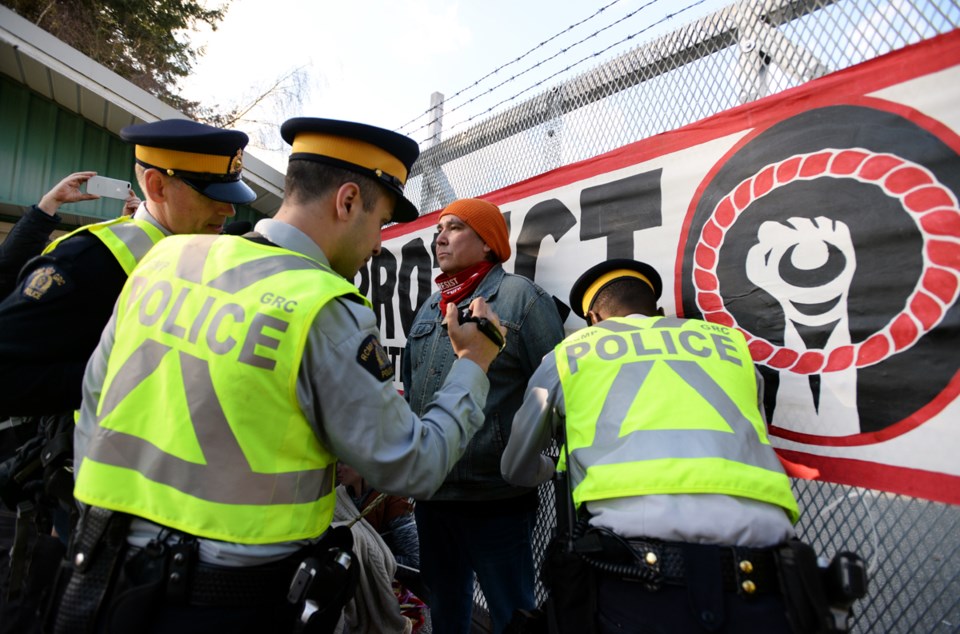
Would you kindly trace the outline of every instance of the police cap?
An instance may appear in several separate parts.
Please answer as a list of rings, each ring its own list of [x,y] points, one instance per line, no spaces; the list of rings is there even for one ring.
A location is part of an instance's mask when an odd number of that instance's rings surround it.
[[[403,196],[403,190],[411,168],[419,155],[419,147],[416,141],[404,135],[374,126],[359,123],[329,119],[301,117],[288,120],[281,125],[281,137],[292,146],[291,160],[307,160],[346,169],[371,178],[396,195],[397,201],[392,220],[396,222],[409,222],[419,217],[415,205]]]
[[[147,168],[156,168],[171,176],[176,176],[203,195],[213,200],[235,204],[249,203],[256,199],[256,193],[241,180],[243,149],[248,141],[248,136],[241,131],[221,129],[186,119],[172,119],[128,126],[119,131],[122,140],[135,145],[135,158],[137,163]]]
[[[598,294],[606,287],[613,282],[626,277],[635,278],[640,280],[650,287],[656,300],[660,298],[662,291],[662,281],[656,270],[648,264],[631,259],[612,259],[600,263],[590,268],[579,277],[571,288],[570,297],[570,305],[575,314],[586,320],[586,313],[591,309]]]

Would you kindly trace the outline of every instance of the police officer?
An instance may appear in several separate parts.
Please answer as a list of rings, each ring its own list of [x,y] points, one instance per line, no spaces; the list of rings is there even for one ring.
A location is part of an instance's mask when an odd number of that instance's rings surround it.
[[[23,268],[17,288],[0,305],[0,386],[0,413],[16,415],[50,414],[79,407],[82,373],[129,272],[150,247],[166,235],[181,233],[219,233],[226,220],[236,214],[233,205],[252,202],[257,196],[241,179],[242,154],[249,137],[240,131],[224,130],[187,120],[166,120],[122,128],[120,138],[135,146],[135,174],[146,199],[130,219],[121,218],[83,227],[51,243],[38,258],[33,259]]]
[[[618,259],[601,263],[587,270],[571,288],[570,305],[590,326],[566,338],[543,362],[530,381],[500,466],[507,482],[530,487],[550,479],[556,468],[565,472],[580,519],[570,537],[592,565],[583,579],[593,579],[596,626],[602,632],[789,632],[772,549],[793,537],[798,510],[788,479],[768,441],[761,407],[762,387],[743,336],[735,329],[694,319],[667,318],[657,306],[663,285],[654,267],[632,260]],[[541,453],[555,436],[567,438],[558,463]]]
[[[29,609],[21,616],[18,594],[19,587],[10,588],[11,577],[21,576],[22,567],[11,572],[8,555],[13,549],[19,553],[18,564],[26,564],[23,555],[29,547],[25,539],[26,534],[34,533],[28,521],[30,516],[21,513],[19,518],[22,528],[20,542],[15,542],[17,514],[15,510],[20,500],[30,495],[24,489],[37,482],[18,478],[25,464],[34,461],[33,455],[40,447],[37,438],[39,419],[35,417],[0,418],[0,632],[14,631],[19,632],[29,631],[29,627],[19,621],[23,618],[31,618]],[[80,187],[96,173],[88,171],[73,173],[63,178],[19,219],[0,246],[0,300],[15,288],[20,270],[27,261],[40,254],[49,241],[50,235],[63,220],[56,211],[65,203],[99,199],[97,195],[83,192]],[[140,201],[131,190],[124,206],[133,200],[138,206]],[[57,542],[51,553],[55,562],[62,545]],[[38,567],[41,557],[32,557],[30,567]],[[23,446],[30,441],[35,441],[33,445]]]
[[[34,205],[27,209],[11,229],[5,240],[0,245],[0,298],[6,297],[14,288],[21,269],[27,261],[41,252],[49,241],[49,237],[63,220],[57,212],[62,204],[99,199],[98,195],[85,193],[80,187],[97,173],[86,171],[70,174],[61,180]],[[131,188],[122,208],[124,215],[132,214],[141,202]]]
[[[50,508],[62,508],[51,515],[57,531],[65,539],[69,524],[65,510],[72,507],[70,496],[72,477],[69,467],[74,410],[79,407],[82,374],[129,272],[154,244],[170,233],[216,233],[235,212],[233,204],[253,202],[256,193],[241,181],[242,154],[248,135],[186,120],[169,120],[125,127],[119,136],[134,147],[136,176],[146,199],[132,216],[85,226],[56,240],[23,267],[17,287],[0,305],[0,414],[31,416],[50,415],[41,422],[41,433],[23,464],[1,469],[19,483],[43,479],[43,484],[32,488],[33,493],[49,493],[41,499],[19,499],[18,536],[13,548],[13,570],[29,570],[31,579],[10,578],[13,590],[26,583],[22,606],[12,602],[3,606],[0,631],[9,626],[21,632],[35,624],[36,592],[48,588],[52,572],[37,563],[42,559],[56,566],[57,556],[47,552],[63,546],[50,537]],[[80,201],[79,183],[69,183],[72,195],[60,197]],[[35,525],[36,536],[28,536],[27,527]]]
[[[420,150],[412,138],[354,122],[299,117],[283,123],[280,134],[292,146],[283,202],[275,217],[258,222],[253,233],[242,236],[174,236],[159,243],[135,268],[88,367],[75,441],[78,470],[75,494],[87,506],[73,548],[74,571],[57,619],[59,631],[74,631],[95,622],[118,631],[254,631],[289,632],[311,589],[301,592],[296,569],[330,552],[322,541],[333,516],[335,462],[339,457],[355,467],[376,490],[404,496],[429,496],[441,483],[483,421],[483,407],[489,386],[485,371],[500,349],[472,324],[458,325],[455,305],[447,313],[450,336],[459,359],[422,419],[413,414],[393,385],[393,363],[379,342],[375,315],[352,281],[361,267],[380,251],[382,226],[416,219],[416,209],[403,195],[405,180]],[[76,598],[102,597],[103,610],[76,610]],[[116,588],[105,587],[115,561],[128,560]],[[471,304],[475,315],[499,324],[483,300]],[[122,526],[123,544],[110,541]],[[314,582],[326,581],[321,565]]]

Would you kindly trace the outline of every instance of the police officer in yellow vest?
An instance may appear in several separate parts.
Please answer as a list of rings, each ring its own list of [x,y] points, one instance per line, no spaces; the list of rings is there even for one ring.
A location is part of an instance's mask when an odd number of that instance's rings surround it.
[[[132,216],[87,225],[54,241],[22,270],[17,287],[0,305],[0,382],[5,386],[0,397],[0,414],[25,415],[52,414],[80,406],[80,384],[85,367],[128,274],[152,245],[166,235],[184,233],[218,233],[228,219],[235,215],[234,205],[252,202],[257,194],[241,180],[242,154],[248,140],[247,134],[180,119],[132,125],[121,129],[120,138],[134,146],[135,174],[146,199]],[[69,336],[56,336],[69,329]]]
[[[520,486],[535,486],[551,478],[557,469],[565,473],[578,515],[570,532],[592,564],[586,575],[593,580],[590,626],[601,632],[789,632],[771,548],[792,538],[799,512],[788,479],[767,438],[761,406],[761,384],[742,334],[728,327],[699,320],[664,317],[657,304],[663,285],[654,267],[630,259],[606,261],[587,270],[571,289],[570,305],[590,326],[566,338],[543,362],[530,381],[501,463],[504,479]],[[554,437],[567,438],[558,463],[542,453]]]
[[[50,550],[63,546],[50,537],[50,510],[58,533],[65,539],[69,529],[66,511],[50,507],[56,497],[64,509],[74,507],[70,499],[73,411],[80,406],[82,374],[130,271],[154,244],[172,233],[218,233],[226,220],[235,215],[234,205],[253,201],[257,194],[241,180],[242,152],[249,138],[242,132],[218,128],[180,118],[133,125],[121,129],[120,138],[133,146],[134,172],[145,199],[133,215],[85,226],[54,241],[22,268],[16,288],[0,304],[0,413],[43,418],[41,435],[32,440],[26,459],[36,450],[37,460],[26,460],[27,469],[17,473],[16,479],[30,482],[44,478],[43,486],[33,488],[56,493],[42,499],[20,499],[20,527],[36,526],[38,546],[24,546],[25,527],[14,545],[14,558],[33,556],[32,563],[16,569],[29,571],[26,581],[10,578],[11,588],[25,587],[16,619],[6,609],[0,617],[0,631],[30,631],[36,619],[32,602],[36,589],[47,589],[52,572],[42,571],[40,544],[49,542]],[[78,189],[93,173],[85,173],[67,186],[76,188],[68,198],[85,199]],[[49,557],[55,568],[57,556]]]
[[[121,631],[291,632],[307,597],[316,601],[326,627],[336,623],[322,604],[326,596],[307,595],[311,581],[325,582],[324,558],[334,506],[335,461],[350,462],[377,490],[407,496],[429,496],[441,483],[481,424],[489,383],[484,373],[500,349],[472,324],[459,325],[454,306],[448,313],[450,335],[459,358],[432,406],[421,419],[414,415],[393,385],[393,363],[380,344],[374,312],[352,282],[359,269],[379,252],[383,225],[416,219],[417,211],[403,195],[405,180],[419,152],[417,143],[404,136],[365,124],[298,117],[283,124],[280,134],[292,145],[283,204],[274,218],[258,222],[253,233],[242,236],[175,236],[160,242],[132,273],[85,375],[83,401],[75,439],[76,497],[87,506],[70,553],[75,567],[57,618],[57,631],[73,631],[93,624]],[[500,326],[484,301],[473,303],[474,314]],[[336,594],[347,582],[329,588]]]

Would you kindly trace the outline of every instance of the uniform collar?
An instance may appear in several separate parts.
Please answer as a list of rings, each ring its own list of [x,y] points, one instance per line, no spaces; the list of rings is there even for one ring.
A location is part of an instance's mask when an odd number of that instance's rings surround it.
[[[146,201],[142,201],[133,215],[133,219],[148,222],[158,229],[166,236],[172,235],[172,232],[162,225],[159,221],[155,219],[147,208]]]
[[[290,224],[273,219],[267,218],[257,222],[254,230],[272,243],[288,250],[304,255],[329,267],[329,262],[321,248],[310,238],[304,233]]]

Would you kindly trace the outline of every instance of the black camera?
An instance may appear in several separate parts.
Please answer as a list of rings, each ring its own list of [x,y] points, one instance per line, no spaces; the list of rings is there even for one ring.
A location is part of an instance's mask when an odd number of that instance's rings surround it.
[[[484,318],[479,318],[474,316],[469,308],[464,308],[458,311],[458,320],[461,325],[470,322],[476,323],[478,329],[494,343],[498,346],[498,349],[502,351],[505,346],[505,339],[503,335],[494,323]]]

